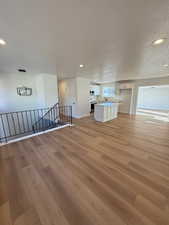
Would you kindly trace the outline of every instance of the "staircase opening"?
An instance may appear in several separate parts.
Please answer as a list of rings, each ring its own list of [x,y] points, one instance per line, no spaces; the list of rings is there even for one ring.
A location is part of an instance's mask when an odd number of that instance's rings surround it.
[[[28,110],[22,111],[3,113],[0,114],[0,143],[6,143],[17,138],[17,139],[26,136],[34,134],[39,133],[56,128],[62,127],[66,125],[71,125],[72,123],[72,106],[60,106],[57,102],[53,107],[49,108],[45,108]]]

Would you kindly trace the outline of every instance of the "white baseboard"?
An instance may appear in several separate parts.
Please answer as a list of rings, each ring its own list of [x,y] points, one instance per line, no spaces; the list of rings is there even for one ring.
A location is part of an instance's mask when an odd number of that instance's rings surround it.
[[[75,115],[72,117],[78,119],[90,116],[90,113],[86,114],[84,114],[79,116]]]
[[[49,130],[44,131],[29,135],[19,138],[17,138],[13,140],[11,140],[6,143],[1,143],[0,146],[2,146],[12,143],[17,142],[22,140],[31,138],[32,137],[39,136],[39,135],[51,132],[57,130],[67,127],[72,126],[73,126],[75,125],[67,124],[65,125],[64,125],[60,127],[53,128]]]

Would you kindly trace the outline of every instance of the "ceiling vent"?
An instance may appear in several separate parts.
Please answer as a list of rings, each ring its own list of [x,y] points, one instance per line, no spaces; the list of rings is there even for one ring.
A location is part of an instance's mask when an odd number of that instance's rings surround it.
[[[27,69],[18,69],[18,72],[24,72],[25,74],[26,70]]]

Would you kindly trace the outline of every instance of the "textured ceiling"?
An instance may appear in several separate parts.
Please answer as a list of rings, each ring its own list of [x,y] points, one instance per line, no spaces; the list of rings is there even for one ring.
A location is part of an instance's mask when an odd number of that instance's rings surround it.
[[[162,66],[164,64],[169,63],[169,0],[46,0],[7,0],[1,1],[0,14],[0,38],[7,40],[7,45],[0,48],[0,72],[14,72],[20,67],[26,68],[28,72],[37,73],[57,73],[60,79],[67,77],[82,76],[89,77],[96,81],[105,81],[131,79],[166,76],[169,74],[169,69]],[[152,46],[152,41],[161,37],[167,38],[164,44],[157,46]],[[86,66],[82,69],[78,68],[80,63]]]

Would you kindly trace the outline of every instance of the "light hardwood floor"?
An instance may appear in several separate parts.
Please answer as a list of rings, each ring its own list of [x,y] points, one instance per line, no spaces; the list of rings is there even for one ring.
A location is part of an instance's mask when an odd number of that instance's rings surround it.
[[[0,225],[169,225],[169,123],[153,121],[150,121],[143,116],[131,117],[127,115],[120,115],[119,118],[107,123],[100,123],[96,122],[90,118],[86,118],[74,121],[76,126],[70,128],[66,128],[19,142],[8,145],[0,148]]]

